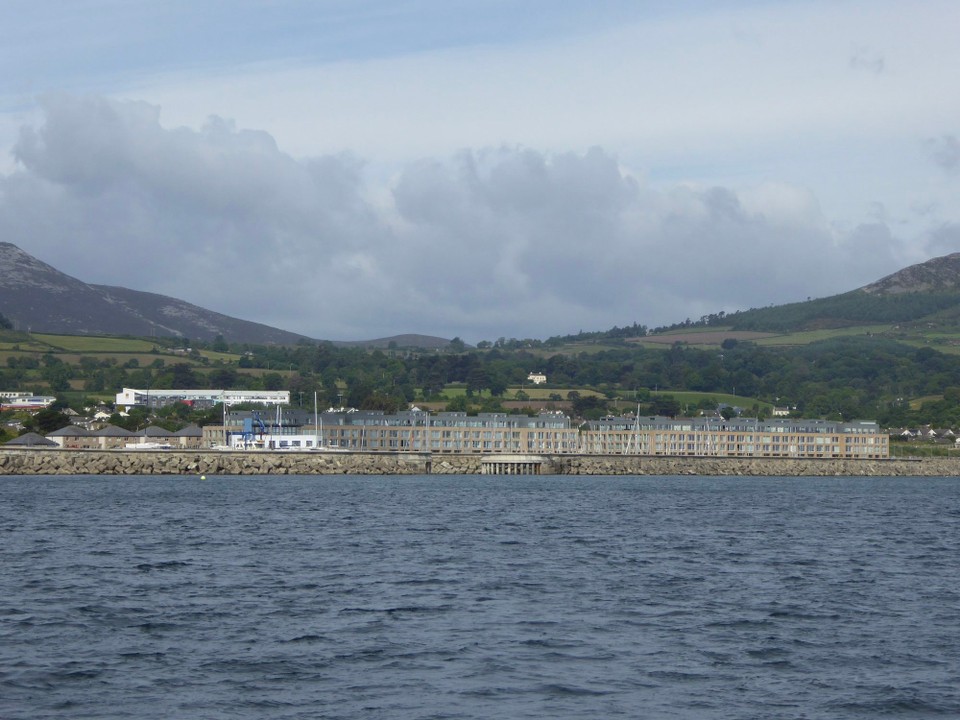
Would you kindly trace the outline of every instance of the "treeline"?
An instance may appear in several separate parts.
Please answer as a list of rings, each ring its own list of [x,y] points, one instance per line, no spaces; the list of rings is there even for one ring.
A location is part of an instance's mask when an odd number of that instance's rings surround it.
[[[921,420],[905,399],[943,394],[945,388],[960,387],[960,361],[930,348],[914,348],[884,337],[853,337],[820,342],[797,348],[760,347],[752,343],[731,341],[721,350],[706,350],[678,344],[665,351],[628,345],[595,352],[549,354],[547,349],[534,350],[497,348],[453,354],[368,352],[325,345],[255,349],[248,358],[251,365],[263,368],[288,368],[294,372],[284,379],[294,398],[317,391],[324,403],[350,405],[355,407],[393,409],[422,397],[438,399],[442,389],[451,383],[462,383],[469,397],[483,391],[502,398],[509,387],[522,386],[532,369],[545,373],[552,388],[594,388],[607,398],[640,399],[650,391],[692,391],[733,394],[795,408],[804,417],[863,418],[899,425]],[[960,406],[953,406],[954,417],[944,408],[934,419],[950,425],[960,424]]]
[[[665,351],[628,344],[592,352],[552,353],[549,348],[509,348],[504,346],[458,352],[375,350],[306,343],[291,347],[230,347],[242,357],[237,365],[206,360],[170,362],[162,357],[143,367],[134,358],[125,363],[88,357],[69,365],[54,355],[11,357],[0,373],[0,387],[58,394],[75,388],[91,394],[115,393],[124,387],[168,389],[206,387],[245,389],[290,390],[293,404],[311,408],[315,392],[322,407],[343,406],[392,411],[421,400],[443,401],[442,391],[452,383],[464,387],[466,398],[451,402],[451,409],[497,409],[501,400],[526,396],[518,391],[532,370],[546,373],[553,400],[576,401],[575,410],[594,415],[605,412],[611,400],[643,403],[642,410],[667,414],[688,410],[658,396],[665,391],[691,391],[742,396],[748,413],[756,399],[796,409],[797,416],[876,419],[887,427],[926,423],[957,427],[960,421],[960,367],[957,357],[928,348],[915,348],[884,337],[857,336],[790,348],[764,347],[728,339],[723,348],[710,350],[677,344]],[[598,398],[571,396],[569,388],[590,388],[600,393]],[[932,398],[918,408],[910,398]]]
[[[697,320],[688,319],[675,324],[654,328],[653,333],[721,325],[739,331],[776,332],[793,332],[814,329],[836,328],[867,324],[908,323],[924,320],[934,320],[939,316],[960,314],[960,295],[944,293],[905,293],[897,295],[878,295],[857,290],[844,294],[807,301],[727,313],[722,311],[702,316]],[[607,333],[596,333],[596,339],[601,339]]]
[[[831,297],[767,308],[753,309],[727,314],[724,322],[737,330],[780,332],[825,327],[838,327],[862,324],[910,322],[931,316],[950,308],[960,305],[960,294],[906,293],[895,295],[877,295],[858,290]]]

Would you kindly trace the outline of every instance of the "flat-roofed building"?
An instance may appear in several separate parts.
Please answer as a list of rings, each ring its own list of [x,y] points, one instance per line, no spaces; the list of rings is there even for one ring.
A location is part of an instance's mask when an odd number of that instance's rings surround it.
[[[180,402],[196,407],[206,408],[221,403],[228,406],[244,403],[271,405],[290,404],[290,391],[244,390],[193,389],[144,389],[124,388],[116,397],[116,405],[129,409],[136,406],[152,408],[162,407]]]
[[[284,411],[273,418],[267,418],[255,411],[236,411],[227,414],[225,429],[211,426],[203,429],[208,445],[221,444],[234,448],[303,449],[322,447],[330,449],[380,452],[499,453],[568,453],[577,451],[579,432],[563,414],[545,412],[533,417],[500,413],[482,413],[473,416],[463,412],[430,413],[415,409],[389,414],[379,411],[338,410],[325,412],[314,416],[304,411]]]
[[[838,422],[822,420],[792,420],[776,419],[764,421],[747,418],[724,419],[720,418],[611,417],[585,423],[582,427],[581,441],[585,453],[681,456],[827,458],[876,459],[889,457],[889,435],[880,432],[878,425],[871,421]]]

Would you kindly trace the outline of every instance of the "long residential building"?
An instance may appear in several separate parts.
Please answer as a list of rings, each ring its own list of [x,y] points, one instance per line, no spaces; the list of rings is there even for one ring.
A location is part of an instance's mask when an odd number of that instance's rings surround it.
[[[766,421],[744,418],[725,419],[719,418],[614,417],[585,423],[581,433],[582,446],[586,453],[676,456],[827,458],[881,459],[889,457],[889,437],[872,421],[785,420],[780,418]]]
[[[226,414],[225,425],[204,427],[204,445],[242,449],[317,449],[360,451],[458,453],[630,454],[656,456],[838,458],[876,459],[889,457],[889,439],[873,421],[836,422],[817,420],[773,420],[704,418],[610,417],[573,427],[569,418],[559,413],[543,413],[534,417],[487,412],[474,416],[461,412],[430,413],[415,409],[392,414],[370,411],[328,411],[316,416],[303,410],[285,410],[268,419],[255,411],[233,411]]]
[[[563,414],[543,413],[534,417],[501,413],[482,413],[474,417],[462,412],[431,413],[415,409],[391,414],[375,411],[327,411],[315,417],[304,411],[285,411],[270,419],[255,411],[237,411],[226,414],[226,426],[204,428],[209,446],[222,445],[236,449],[253,448],[276,449],[311,449],[319,447],[336,450],[401,452],[476,453],[568,453],[577,451],[579,432]]]

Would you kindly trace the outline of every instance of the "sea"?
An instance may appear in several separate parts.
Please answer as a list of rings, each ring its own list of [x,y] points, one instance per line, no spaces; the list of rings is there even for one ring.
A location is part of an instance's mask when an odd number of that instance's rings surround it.
[[[960,478],[848,478],[477,476],[122,476],[0,477],[0,718],[195,719],[387,718],[391,719],[552,718],[960,718]]]

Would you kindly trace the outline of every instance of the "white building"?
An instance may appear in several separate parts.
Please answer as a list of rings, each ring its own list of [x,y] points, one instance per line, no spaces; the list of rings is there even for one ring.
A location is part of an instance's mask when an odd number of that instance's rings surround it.
[[[52,396],[36,396],[18,393],[11,397],[4,397],[0,403],[0,409],[5,410],[39,410],[48,407],[56,401],[56,397]]]
[[[528,375],[527,379],[535,385],[545,384],[547,381],[547,375],[540,373],[533,373],[533,372]]]
[[[161,407],[175,403],[182,402],[192,406],[207,407],[222,403],[228,406],[244,403],[271,405],[290,404],[290,391],[242,390],[193,389],[138,389],[124,388],[116,397],[116,406],[125,406],[127,410],[136,406]]]

